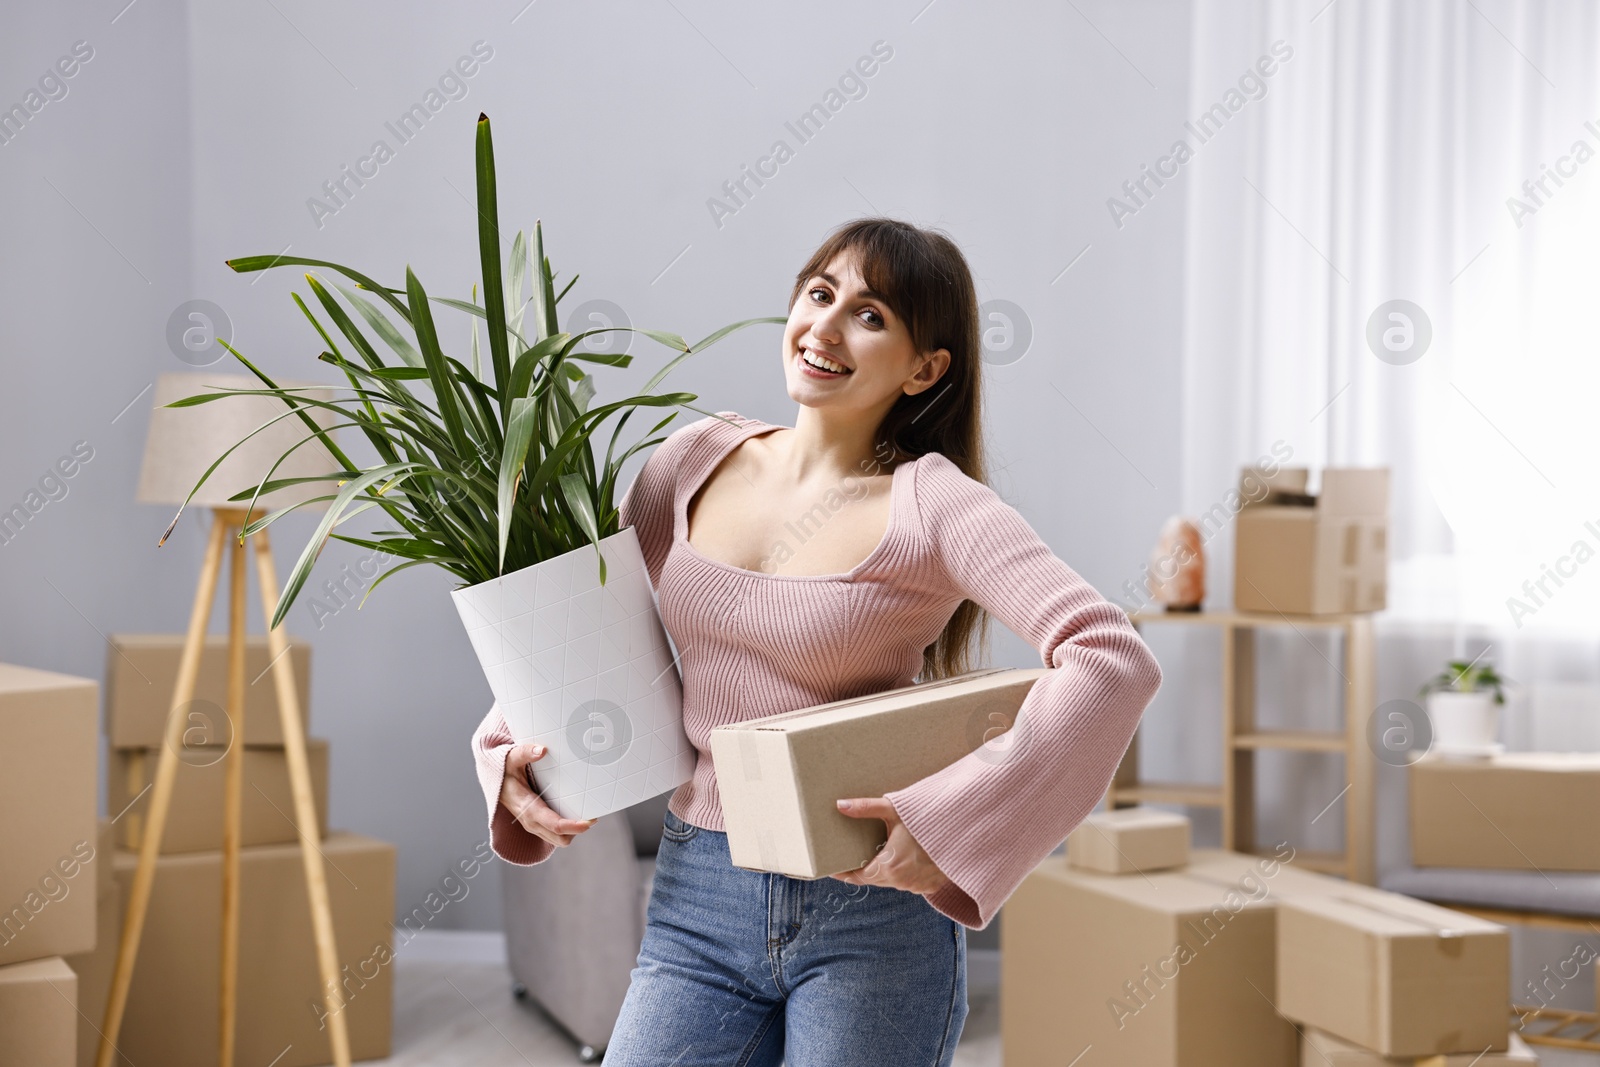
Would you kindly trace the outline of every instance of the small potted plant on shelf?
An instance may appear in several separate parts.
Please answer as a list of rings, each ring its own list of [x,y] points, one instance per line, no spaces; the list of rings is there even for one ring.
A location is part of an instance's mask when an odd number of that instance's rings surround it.
[[[1503,686],[1511,682],[1497,673],[1491,664],[1477,661],[1451,660],[1443,671],[1420,687],[1420,694],[1426,697],[1428,715],[1433,733],[1435,751],[1445,755],[1474,756],[1492,755],[1504,749],[1497,741],[1499,710],[1504,703]]]
[[[477,234],[482,274],[482,304],[429,295],[408,265],[404,288],[390,288],[340,264],[275,254],[228,260],[241,273],[288,265],[328,268],[355,283],[355,289],[305,274],[322,318],[293,294],[324,346],[318,358],[344,375],[350,396],[329,402],[277,384],[235,348],[225,346],[264,386],[197,394],[170,406],[193,406],[246,392],[281,398],[286,409],[251,435],[284,418],[299,418],[308,432],[283,458],[314,439],[326,446],[340,468],[319,476],[274,479],[277,463],[254,488],[232,496],[253,510],[258,496],[289,485],[321,481],[330,491],[254,519],[240,530],[247,537],[304,504],[327,502],[326,511],[287,579],[271,624],[283,621],[330,536],[401,561],[371,584],[367,596],[392,574],[424,563],[442,567],[461,580],[453,599],[513,737],[545,743],[549,753],[533,770],[544,801],[566,818],[594,818],[672,789],[692,775],[695,754],[682,729],[680,684],[633,528],[619,528],[617,473],[631,454],[665,439],[653,436],[677,416],[673,410],[636,443],[617,453],[618,434],[637,408],[694,408],[695,393],[653,391],[679,362],[746,325],[785,322],[783,316],[751,319],[720,328],[696,344],[659,330],[609,326],[570,334],[558,328],[557,304],[577,278],[557,292],[537,220],[530,247],[518,231],[503,273],[490,123],[479,115],[476,142]],[[677,352],[633,397],[591,407],[596,384],[579,362],[627,367],[631,355],[585,351],[579,345],[591,335],[618,329],[641,333]],[[434,318],[435,304],[472,317],[470,364],[446,355]],[[363,466],[339,448],[311,412],[331,410],[335,428],[358,428],[378,460]],[[351,517],[374,509],[396,527],[358,536],[333,531]],[[593,441],[602,421],[620,413],[601,460]],[[484,375],[477,320],[485,323],[490,374]],[[196,491],[229,453],[209,466]]]

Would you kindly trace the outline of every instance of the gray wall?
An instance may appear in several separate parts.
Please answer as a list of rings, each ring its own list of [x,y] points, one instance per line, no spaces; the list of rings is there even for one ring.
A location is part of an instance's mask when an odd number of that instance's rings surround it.
[[[9,381],[0,428],[0,498],[9,506],[77,439],[91,440],[96,456],[12,543],[0,546],[0,655],[9,660],[101,679],[108,632],[182,630],[193,589],[206,516],[190,514],[164,549],[153,546],[169,512],[132,503],[149,395],[111,421],[158,373],[185,370],[165,342],[166,318],[183,300],[211,299],[228,312],[239,348],[273,372],[320,377],[314,335],[288,294],[309,294],[297,268],[237,276],[224,258],[282,251],[350,264],[398,286],[409,263],[434,293],[465,297],[477,275],[471,173],[474,120],[481,109],[494,121],[503,224],[528,228],[541,217],[556,270],[583,274],[569,301],[609,298],[639,324],[696,336],[741,317],[783,313],[793,272],[830,227],[859,214],[884,213],[947,229],[968,253],[983,299],[1013,301],[1031,323],[1031,346],[1000,353],[985,378],[993,482],[1069,563],[1109,596],[1138,572],[1160,523],[1177,505],[1183,179],[1118,229],[1104,202],[1168,147],[1186,115],[1189,11],[1185,0],[1065,5],[932,3],[807,5],[503,3],[456,12],[421,3],[186,5],[144,0],[112,22],[120,2],[72,15],[42,6],[18,11],[1,43],[7,101],[81,37],[96,56],[0,155],[0,185],[7,194],[0,332]],[[439,574],[411,571],[317,626],[308,601],[293,610],[291,629],[313,641],[312,728],[332,742],[332,822],[399,845],[399,910],[409,912],[484,835],[484,808],[466,742],[491,700]],[[668,384],[700,394],[702,406],[793,424],[777,358],[778,327],[744,333],[682,366]],[[808,144],[785,129],[881,40],[894,53]],[[404,145],[387,128],[480,40],[494,53]],[[783,138],[795,153],[735,214],[715,222],[706,202]],[[306,202],[383,139],[395,153],[319,225]],[[439,928],[494,928],[500,899],[489,874],[435,920]],[[666,350],[638,341],[636,367],[604,375],[602,398],[643,383]],[[279,569],[286,571],[311,528],[294,516],[275,528]],[[1039,654],[997,626],[994,663],[1033,666]],[[320,565],[330,573],[361,554],[336,543]]]

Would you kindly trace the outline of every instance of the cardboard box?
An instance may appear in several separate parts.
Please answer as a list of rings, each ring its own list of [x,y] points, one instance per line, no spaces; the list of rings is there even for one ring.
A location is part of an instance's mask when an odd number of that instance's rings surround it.
[[[1509,1048],[1503,1052],[1490,1051],[1483,1054],[1463,1053],[1425,1057],[1415,1061],[1415,1067],[1495,1067],[1499,1065],[1537,1065],[1540,1061],[1538,1055],[1514,1032],[1509,1035]]]
[[[1068,864],[1077,868],[1115,874],[1155,871],[1179,867],[1187,864],[1190,844],[1190,822],[1185,816],[1152,808],[1137,807],[1091,814],[1067,837]]]
[[[115,838],[115,824],[109,819],[101,817],[97,820],[95,853],[90,862],[95,874],[96,893],[97,899],[105,896],[114,887],[113,856],[116,847]]]
[[[222,849],[227,749],[187,748],[179,763],[160,850],[169,853]],[[240,825],[242,846],[298,842],[299,838],[286,750],[279,746],[244,746]],[[111,751],[108,775],[108,810],[118,813],[118,846],[135,850],[141,847],[153,791],[146,791],[156,775],[160,749],[124,749]],[[308,738],[306,747],[317,816],[317,839],[327,835],[329,745],[324,739]]]
[[[1513,1031],[1509,1036],[1509,1047],[1505,1052],[1464,1053],[1417,1058],[1385,1056],[1360,1047],[1312,1027],[1305,1027],[1302,1032],[1300,1067],[1496,1067],[1500,1065],[1537,1065],[1540,1059]]]
[[[1003,1058],[1008,1067],[1067,1064],[1092,1044],[1096,1067],[1281,1067],[1296,1061],[1296,1029],[1274,1009],[1276,905],[1281,893],[1332,891],[1332,880],[1295,871],[1271,859],[1197,849],[1190,867],[1142,875],[1111,875],[1074,869],[1060,856],[1046,857],[1007,901],[1001,932],[1001,1021]]]
[[[1390,1057],[1368,1050],[1314,1027],[1306,1026],[1301,1029],[1300,1057],[1298,1061],[1300,1067],[1414,1067],[1416,1060],[1411,1057]]]
[[[119,884],[112,877],[107,889],[97,897],[97,933],[95,945],[91,951],[66,957],[64,961],[77,976],[77,1067],[93,1067],[96,1056],[119,944],[125,905]],[[113,849],[105,850],[105,867],[109,873],[113,861]]]
[[[1281,468],[1264,494],[1260,472],[1246,467],[1241,477],[1242,506],[1235,519],[1234,607],[1237,611],[1314,615],[1381,611],[1386,607],[1389,468],[1323,468],[1319,494],[1307,494],[1309,471],[1305,468]]]
[[[1600,753],[1516,753],[1481,759],[1457,760],[1428,755],[1410,767],[1411,830],[1413,865],[1421,867],[1465,867],[1557,871],[1600,871]]]
[[[0,967],[0,1067],[76,1067],[77,976],[58,956]]]
[[[212,851],[160,856],[118,1045],[133,1064],[181,1067],[215,1064],[218,1036],[222,853]],[[299,844],[242,848],[236,1063],[302,1067],[332,1063],[327,1029],[321,1028],[323,1001]],[[353,1060],[387,1057],[391,1051],[395,850],[391,844],[343,831],[332,831],[322,845]],[[138,854],[118,850],[115,875],[125,894],[131,891]]]
[[[112,634],[107,657],[105,731],[112,748],[157,748],[163,743],[165,726],[177,680],[184,639],[184,634]],[[226,713],[228,636],[213,634],[207,638],[186,723],[185,744],[202,745],[231,743],[233,732]],[[284,741],[267,637],[263,634],[246,636],[245,744],[281,745]],[[302,718],[309,731],[310,697],[310,646],[304,639],[290,636],[289,644]]]
[[[1506,927],[1412,898],[1352,884],[1337,893],[1316,897],[1291,897],[1279,902],[1276,1007],[1285,1016],[1389,1056],[1417,1056],[1508,1049],[1510,991],[1510,941]]]
[[[98,779],[96,712],[98,685],[87,679],[0,663],[0,813],[0,960],[0,965],[79,952],[92,947],[95,934],[95,875],[85,871],[95,852]]]
[[[907,786],[959,760],[1011,726],[1032,685],[1046,669],[990,669],[718,727],[709,735],[733,866],[811,880],[858,868],[872,859],[887,837],[881,820],[852,818],[836,810],[837,798],[876,797]]]

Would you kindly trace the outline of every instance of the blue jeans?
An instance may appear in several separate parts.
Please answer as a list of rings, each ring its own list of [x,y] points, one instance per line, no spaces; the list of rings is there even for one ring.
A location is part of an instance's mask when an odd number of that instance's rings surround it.
[[[725,833],[693,826],[667,812],[644,935],[629,989],[603,1060],[609,1067],[790,1067],[949,1067],[967,1014],[966,928],[934,909],[921,895],[889,887],[852,885],[830,877],[811,881],[732,867]]]

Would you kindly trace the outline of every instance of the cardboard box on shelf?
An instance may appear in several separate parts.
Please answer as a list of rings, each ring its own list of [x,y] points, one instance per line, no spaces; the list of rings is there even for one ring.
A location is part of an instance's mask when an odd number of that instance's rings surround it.
[[[1460,1052],[1505,1051],[1508,1045],[1510,990],[1509,932],[1503,926],[1402,895],[1352,884],[1333,894],[1291,896],[1278,903],[1276,1008],[1285,1016],[1388,1056],[1417,1056]]]
[[[1385,468],[1323,468],[1319,494],[1307,494],[1308,468],[1281,468],[1264,494],[1259,471],[1247,467],[1240,477],[1243,505],[1235,519],[1234,608],[1239,611],[1316,615],[1380,611],[1386,607],[1389,469]]]
[[[161,853],[201,851],[223,848],[223,813],[227,748],[216,746],[184,749],[176,772],[174,789],[161,844]],[[286,749],[280,746],[246,746],[243,751],[240,828],[242,846],[297,842],[299,838]],[[108,774],[108,810],[124,812],[118,820],[118,845],[130,849],[139,849],[146,826],[151,794],[144,791],[155,779],[160,749],[113,749]],[[327,740],[308,737],[306,746],[317,817],[318,840],[327,834],[329,756]]]
[[[113,878],[97,900],[98,925],[95,946],[91,951],[68,956],[63,959],[77,976],[77,1067],[93,1067],[97,1053],[101,1027],[111,984],[124,916],[124,902],[120,885]],[[114,851],[109,848],[104,852],[106,870],[112,866]]]
[[[881,820],[851,818],[835,808],[839,798],[880,796],[908,785],[964,757],[1009,729],[1033,684],[1046,670],[995,668],[718,727],[710,735],[732,864],[739,867],[811,880],[858,868],[871,859],[887,837]]]
[[[1556,871],[1600,871],[1600,753],[1510,753],[1490,758],[1459,760],[1430,755],[1410,766],[1412,864],[1421,867],[1466,867]]]
[[[105,730],[112,748],[156,748],[162,744],[185,638],[184,634],[113,634],[107,656]],[[227,744],[233,740],[226,713],[228,636],[209,634],[201,659],[191,706],[186,711],[185,744]],[[246,641],[245,744],[280,745],[284,741],[267,636],[249,634]],[[303,725],[310,721],[310,646],[304,639],[290,636],[289,644]]]
[[[50,957],[0,967],[0,1067],[76,1067],[77,977],[60,957]]]
[[[1538,1055],[1513,1031],[1509,1036],[1509,1048],[1502,1052],[1489,1051],[1481,1054],[1463,1053],[1425,1057],[1414,1061],[1414,1067],[1499,1067],[1503,1065],[1526,1065],[1532,1067],[1540,1062]]]
[[[181,1067],[214,1063],[218,1041],[222,853],[210,851],[160,856],[118,1045],[132,1063]],[[299,844],[242,848],[236,1062],[301,1067],[331,1063],[331,1055]],[[354,1061],[385,1057],[391,1049],[395,846],[364,836],[335,829],[321,844],[341,972],[342,1002]],[[127,894],[139,861],[136,852],[116,852],[116,879]]]
[[[92,680],[0,663],[0,828],[0,965],[67,954],[91,948],[95,934],[95,874],[86,870],[95,852],[98,781],[96,711],[98,687]]]
[[[1279,1015],[1272,1002],[1275,979],[1275,907],[1282,892],[1331,891],[1333,880],[1297,872],[1275,859],[1197,849],[1189,867],[1132,877],[1073,869],[1061,856],[1046,857],[1008,900],[1001,929],[1002,1053],[1008,1067],[1067,1064],[1088,1045],[1099,1067],[1277,1067],[1295,1062],[1297,1038],[1293,1025]]]
[[[1069,836],[1067,842],[1068,863],[1073,867],[1113,874],[1147,872],[1180,867],[1187,863],[1190,843],[1190,821],[1185,816],[1152,808],[1136,807],[1090,814]]]

